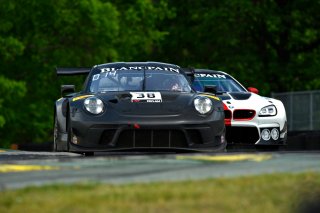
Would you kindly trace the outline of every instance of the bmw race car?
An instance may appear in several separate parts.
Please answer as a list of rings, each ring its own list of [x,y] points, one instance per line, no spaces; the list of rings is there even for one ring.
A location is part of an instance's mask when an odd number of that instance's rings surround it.
[[[193,88],[198,91],[203,92],[205,87],[211,86],[212,92],[223,100],[224,110],[225,111],[226,137],[228,144],[244,144],[267,145],[285,145],[287,136],[287,125],[286,112],[283,104],[280,100],[259,96],[256,88],[250,87],[247,89],[231,76],[224,72],[204,69],[195,69],[194,71]]]
[[[83,153],[91,155],[96,151],[143,150],[199,150],[216,151],[225,150],[226,146],[223,103],[220,98],[212,95],[198,93],[191,89],[190,82],[187,81],[186,74],[178,65],[156,62],[121,62],[97,65],[92,68],[57,68],[57,75],[69,75],[86,74],[87,77],[82,91],[75,93],[73,85],[61,85],[62,98],[56,101],[54,111],[54,151],[67,151]]]

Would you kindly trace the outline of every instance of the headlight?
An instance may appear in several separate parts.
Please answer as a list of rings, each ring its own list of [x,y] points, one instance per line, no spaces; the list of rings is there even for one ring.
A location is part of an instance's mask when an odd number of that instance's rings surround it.
[[[209,98],[205,97],[196,97],[194,100],[194,105],[196,110],[201,114],[205,114],[211,111],[212,109],[212,102]]]
[[[273,105],[271,105],[269,106],[264,107],[260,110],[259,115],[260,117],[267,116],[275,116],[277,114],[277,110],[275,106]]]
[[[94,97],[90,97],[86,99],[85,98],[84,103],[85,109],[89,112],[93,114],[98,114],[102,113],[104,109],[104,105],[102,101],[98,98]]]

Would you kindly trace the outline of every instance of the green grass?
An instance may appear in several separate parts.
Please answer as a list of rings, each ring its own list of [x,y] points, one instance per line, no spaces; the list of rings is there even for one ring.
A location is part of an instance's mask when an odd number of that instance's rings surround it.
[[[137,184],[117,185],[88,183],[69,185],[55,185],[40,187],[30,187],[18,190],[12,190],[0,192],[0,212],[6,213],[13,212],[66,212],[70,213],[91,212],[197,212],[243,212],[248,213],[253,212],[257,213],[268,212],[292,212],[303,198],[313,196],[319,196],[320,190],[320,174],[309,172],[300,174],[278,174],[233,178],[224,178],[203,180],[199,181],[165,182],[142,184]]]

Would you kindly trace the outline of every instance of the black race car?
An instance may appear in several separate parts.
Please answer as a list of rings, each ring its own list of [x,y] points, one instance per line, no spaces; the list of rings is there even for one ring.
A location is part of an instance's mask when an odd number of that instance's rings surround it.
[[[192,90],[184,72],[178,65],[156,62],[121,62],[97,65],[92,68],[57,68],[57,75],[67,75],[88,74],[82,91],[75,93],[73,85],[61,85],[62,98],[56,101],[54,109],[54,151],[67,151],[83,153],[90,155],[97,151],[142,150],[181,150],[220,151],[226,148],[224,117],[224,111],[222,102],[218,97],[204,93],[198,93]]]

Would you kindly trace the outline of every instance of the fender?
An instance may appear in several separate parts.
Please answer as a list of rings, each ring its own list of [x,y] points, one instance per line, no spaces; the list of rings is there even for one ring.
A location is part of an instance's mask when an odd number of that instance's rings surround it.
[[[55,113],[58,123],[59,132],[63,133],[67,133],[66,118],[67,108],[68,102],[69,102],[67,98],[62,98],[58,100],[57,100],[55,104]]]
[[[67,111],[68,102],[69,102],[68,98],[61,98],[55,102],[55,115],[57,119],[58,127],[58,137],[56,142],[57,144],[57,149],[60,151],[67,151],[68,149],[67,141],[68,141],[67,125],[67,121],[66,117]]]

